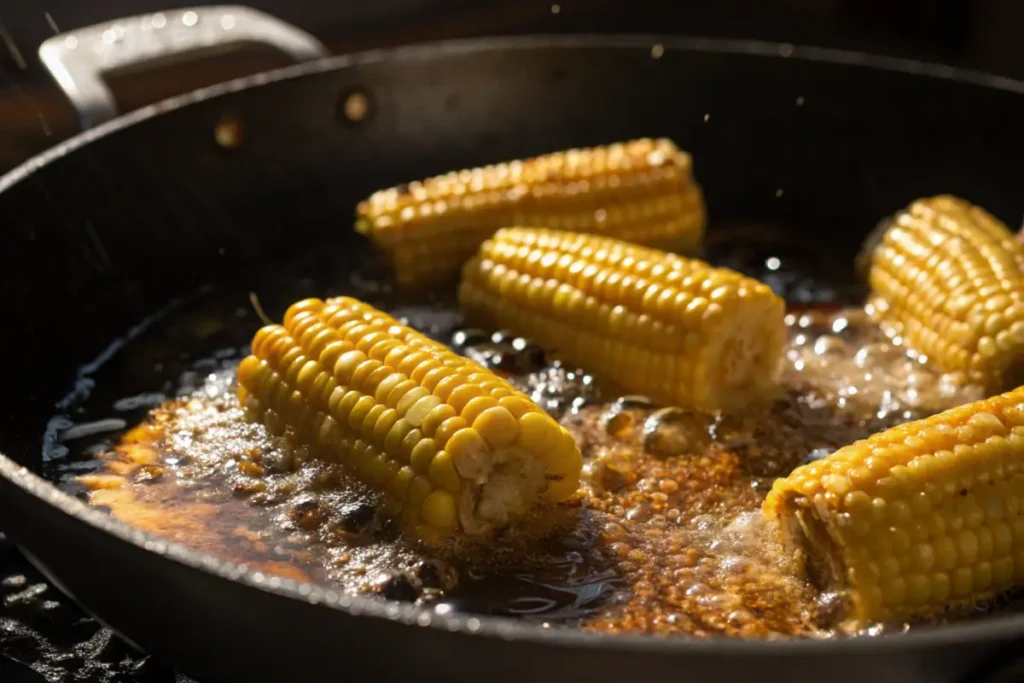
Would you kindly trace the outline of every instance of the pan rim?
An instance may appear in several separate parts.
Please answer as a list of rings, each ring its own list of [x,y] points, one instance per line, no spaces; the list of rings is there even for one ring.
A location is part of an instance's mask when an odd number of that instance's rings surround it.
[[[88,505],[0,453],[0,477],[58,510],[132,545],[208,574],[263,591],[332,608],[354,616],[391,620],[458,633],[552,646],[612,649],[668,656],[695,655],[798,657],[871,653],[928,648],[1024,635],[1024,615],[1000,615],[892,636],[770,641],[717,638],[706,640],[663,638],[634,634],[617,635],[569,630],[548,630],[507,617],[464,615],[439,615],[425,608],[361,596],[342,595],[323,586],[272,577],[165,540],[119,521]],[[387,61],[415,60],[443,55],[543,48],[613,48],[650,50],[655,43],[670,51],[743,55],[762,58],[793,59],[877,70],[951,81],[1024,95],[1024,81],[935,63],[827,48],[755,40],[677,36],[580,34],[486,37],[425,43],[329,57],[213,85],[131,111],[93,129],[81,132],[34,156],[0,177],[0,194],[89,143],[174,110],[258,86],[351,67]]]
[[[165,113],[241,91],[280,81],[286,81],[354,66],[374,64],[385,61],[402,61],[449,55],[544,48],[612,48],[649,50],[658,44],[664,49],[659,59],[669,52],[713,53],[822,63],[957,82],[1024,96],[1024,80],[932,62],[880,55],[850,50],[769,41],[691,36],[666,36],[655,34],[630,34],[618,35],[594,33],[568,35],[550,34],[482,37],[433,41],[331,56],[226,81],[162,100],[122,114],[93,128],[78,133],[31,157],[0,176],[0,195],[28,176],[92,142]]]

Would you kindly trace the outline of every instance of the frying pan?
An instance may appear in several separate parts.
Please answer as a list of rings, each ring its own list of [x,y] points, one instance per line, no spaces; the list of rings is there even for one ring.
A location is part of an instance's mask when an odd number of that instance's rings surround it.
[[[0,178],[3,391],[0,405],[0,524],[53,581],[122,635],[203,681],[325,681],[364,675],[379,680],[523,680],[848,681],[1010,681],[1024,678],[1018,652],[1024,641],[1024,616],[1009,614],[896,636],[825,641],[693,641],[548,630],[498,618],[439,615],[403,604],[372,601],[264,575],[132,530],[40,478],[43,427],[57,397],[89,385],[77,371],[83,362],[118,351],[109,343],[158,307],[202,284],[231,283],[254,289],[288,257],[312,250],[340,270],[371,255],[351,229],[354,203],[376,188],[456,168],[565,148],[644,136],[668,136],[693,153],[712,219],[711,235],[734,224],[770,224],[801,242],[828,245],[819,258],[837,270],[850,268],[853,251],[878,219],[919,196],[943,192],[960,194],[1014,224],[1022,214],[1020,162],[1024,152],[1024,84],[945,67],[829,50],[754,42],[654,36],[502,38],[412,47],[316,60],[182,96],[116,118],[99,72],[229,42],[240,25],[245,40],[267,42],[303,60],[323,52],[315,39],[245,8],[201,8],[121,21],[55,38],[40,53],[89,128]]]

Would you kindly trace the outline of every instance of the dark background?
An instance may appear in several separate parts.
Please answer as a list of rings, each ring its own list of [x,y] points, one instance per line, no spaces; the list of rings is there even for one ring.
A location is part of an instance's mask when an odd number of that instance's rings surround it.
[[[1014,0],[686,0],[560,0],[556,6],[549,0],[249,0],[249,5],[274,14],[313,33],[337,53],[401,43],[453,37],[522,33],[581,32],[635,32],[756,38],[851,49],[942,62],[1024,78],[1024,3]],[[0,5],[0,171],[76,131],[74,113],[51,84],[35,55],[39,44],[58,29],[64,31],[123,16],[173,8],[166,0],[1,0]],[[284,64],[282,57],[259,50],[246,50],[231,56],[203,60],[182,68],[165,68],[154,75],[119,77],[111,83],[123,108],[131,108],[209,83]]]

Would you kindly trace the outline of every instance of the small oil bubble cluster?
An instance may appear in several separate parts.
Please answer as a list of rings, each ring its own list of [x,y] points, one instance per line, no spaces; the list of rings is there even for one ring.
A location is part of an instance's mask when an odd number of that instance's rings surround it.
[[[451,344],[454,349],[490,369],[506,376],[520,390],[527,394],[542,408],[557,418],[568,412],[577,412],[585,406],[595,403],[601,398],[593,377],[580,369],[566,367],[558,360],[548,361],[543,350],[530,339],[502,330],[491,333],[475,328],[458,329],[452,336]]]
[[[788,315],[786,321],[790,331],[790,343],[787,351],[784,382],[809,387],[816,398],[840,409],[861,413],[867,417],[889,425],[920,418],[983,397],[982,388],[970,385],[961,373],[941,373],[927,358],[905,347],[899,338],[887,339],[861,309],[843,309],[833,313],[814,311]]]

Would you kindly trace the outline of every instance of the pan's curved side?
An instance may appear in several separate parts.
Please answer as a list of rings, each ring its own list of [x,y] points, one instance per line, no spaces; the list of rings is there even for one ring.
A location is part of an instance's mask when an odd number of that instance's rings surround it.
[[[15,541],[28,549],[31,558],[57,586],[91,609],[103,622],[141,647],[206,683],[229,683],[245,679],[263,683],[334,682],[339,675],[397,682],[437,678],[518,683],[527,680],[623,681],[641,675],[647,680],[702,680],[724,683],[747,683],[756,671],[758,681],[861,683],[866,677],[879,683],[958,681],[981,663],[1013,646],[1014,630],[991,628],[983,643],[952,639],[940,649],[926,639],[881,648],[867,640],[836,648],[827,643],[718,642],[680,643],[654,639],[585,636],[577,633],[528,632],[522,628],[496,629],[495,624],[463,617],[440,628],[406,610],[371,609],[375,614],[361,614],[355,603],[337,610],[318,602],[335,599],[316,590],[305,596],[295,588],[253,587],[251,573],[242,581],[231,579],[215,562],[203,567],[204,558],[196,553],[174,558],[153,550],[153,539],[133,543],[71,515],[18,483],[25,475],[8,476],[14,464],[4,459],[0,469],[0,518]],[[39,537],[60,538],[60,543],[40,542]]]
[[[722,44],[665,40],[656,59],[649,39],[573,39],[409,50],[298,67],[281,77],[261,77],[131,115],[87,134],[0,180],[3,249],[0,253],[0,297],[9,334],[0,337],[11,390],[0,397],[0,451],[33,468],[39,467],[39,438],[55,397],[66,392],[76,366],[167,300],[203,282],[230,281],[256,286],[262,271],[302,248],[352,249],[352,206],[375,188],[450,169],[555,149],[645,135],[669,135],[694,154],[714,226],[753,220],[784,226],[847,257],[878,218],[916,196],[939,192],[959,193],[1014,223],[1024,209],[1014,178],[1024,147],[1024,128],[1008,124],[1024,115],[1024,98],[1012,88],[986,87],[979,80],[914,76],[915,69],[874,69],[854,60],[810,61]],[[540,639],[481,620],[480,629],[493,637],[420,628],[309,604],[297,590],[262,591],[203,569],[203,556],[195,566],[146,550],[146,539],[112,535],[63,504],[19,483],[10,462],[0,458],[0,522],[67,590],[121,631],[207,680],[325,680],[339,670],[407,678],[428,673],[510,680],[539,675],[614,681],[642,672],[669,679],[682,671],[711,680],[749,680],[751,671],[780,673],[787,680],[956,680],[976,660],[1024,632],[1022,619],[998,619],[890,640],[835,643],[675,643],[569,635]],[[344,101],[355,92],[370,99],[372,116],[355,122],[344,115]],[[241,126],[241,145],[220,146],[214,129],[225,121]]]

